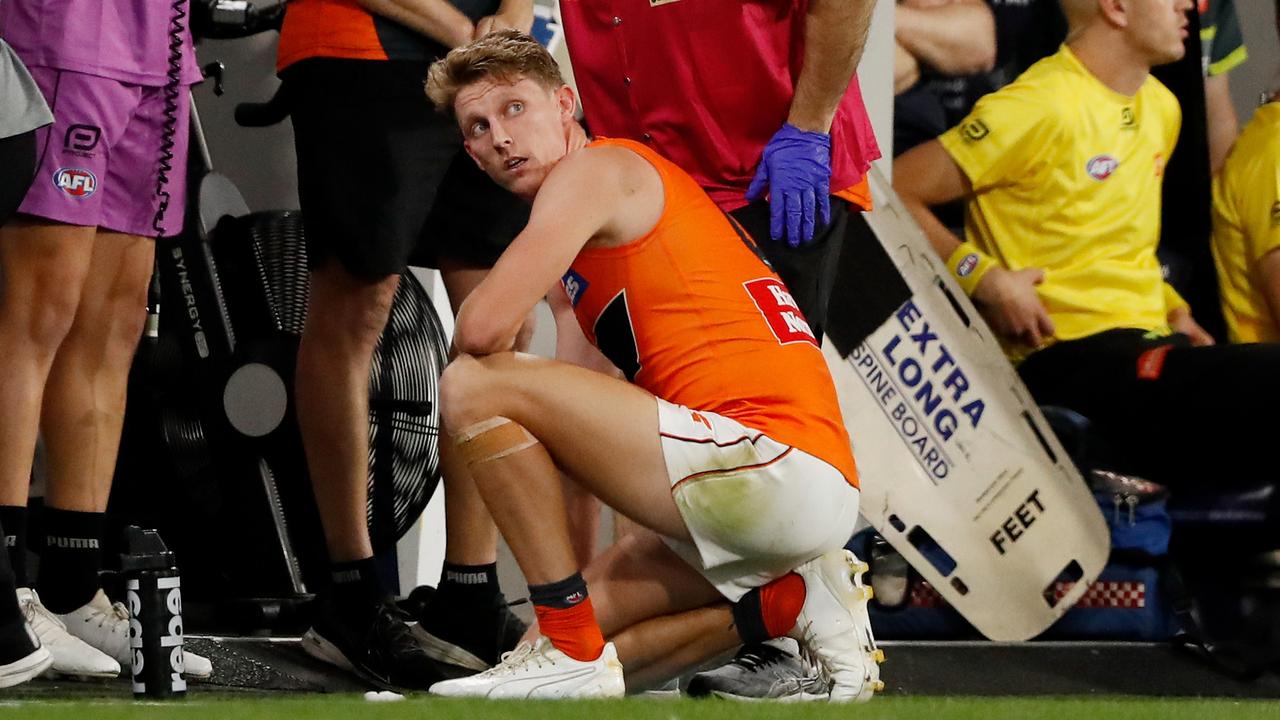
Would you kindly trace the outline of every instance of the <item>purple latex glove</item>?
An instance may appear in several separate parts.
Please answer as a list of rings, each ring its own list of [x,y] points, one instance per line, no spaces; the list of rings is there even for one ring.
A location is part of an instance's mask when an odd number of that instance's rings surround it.
[[[830,208],[831,148],[829,135],[800,129],[788,123],[775,133],[765,147],[761,161],[746,194],[747,201],[752,201],[763,197],[767,185],[770,195],[771,235],[774,240],[783,240],[785,227],[785,239],[793,247],[810,242],[814,235],[816,210],[818,227],[824,226],[830,222]]]

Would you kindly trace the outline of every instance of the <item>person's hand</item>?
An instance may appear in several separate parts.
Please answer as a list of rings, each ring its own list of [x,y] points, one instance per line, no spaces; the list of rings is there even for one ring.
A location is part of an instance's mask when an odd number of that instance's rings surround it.
[[[765,147],[760,163],[746,193],[747,200],[752,201],[763,197],[768,187],[771,218],[770,231],[773,240],[785,239],[792,248],[813,240],[815,225],[824,226],[830,222],[830,208],[831,148],[829,135],[800,129],[788,123],[775,133]]]
[[[473,39],[478,39],[494,31],[505,29],[514,29],[527,34],[531,32],[533,21],[532,4],[518,4],[519,8],[513,9],[501,8],[497,14],[484,17],[477,21],[473,34]]]
[[[974,291],[973,298],[985,317],[997,333],[1007,338],[1015,340],[1034,348],[1040,347],[1055,331],[1055,327],[1037,293],[1036,286],[1044,281],[1045,275],[1043,269],[1033,268],[1011,271],[1001,267],[992,267],[980,281]]]
[[[1185,335],[1189,337],[1193,346],[1211,346],[1215,344],[1214,338],[1197,323],[1192,316],[1189,307],[1183,306],[1168,312],[1167,320],[1171,330]]]

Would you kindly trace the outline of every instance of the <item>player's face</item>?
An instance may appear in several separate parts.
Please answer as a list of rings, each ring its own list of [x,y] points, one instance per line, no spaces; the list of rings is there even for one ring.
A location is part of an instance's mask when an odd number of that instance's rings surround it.
[[[567,151],[567,125],[572,122],[573,96],[566,86],[552,91],[532,79],[523,78],[515,82],[485,79],[466,86],[456,96],[454,107],[467,151],[483,170],[501,186],[529,200],[536,194],[546,176]]]
[[[1152,66],[1177,61],[1185,54],[1184,42],[1187,36],[1187,13],[1193,6],[1192,0],[1130,0],[1128,30],[1131,38],[1147,57]]]

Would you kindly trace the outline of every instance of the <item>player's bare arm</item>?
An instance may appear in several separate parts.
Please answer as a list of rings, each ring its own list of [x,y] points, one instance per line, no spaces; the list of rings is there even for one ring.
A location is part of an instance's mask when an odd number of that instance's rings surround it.
[[[528,225],[503,254],[490,273],[463,304],[457,319],[454,344],[458,351],[474,355],[484,355],[511,350],[515,336],[526,315],[564,273],[580,250],[590,242],[608,245],[621,244],[640,237],[654,227],[662,210],[662,183],[655,170],[637,155],[617,148],[585,148],[565,156],[547,176],[534,201]]]

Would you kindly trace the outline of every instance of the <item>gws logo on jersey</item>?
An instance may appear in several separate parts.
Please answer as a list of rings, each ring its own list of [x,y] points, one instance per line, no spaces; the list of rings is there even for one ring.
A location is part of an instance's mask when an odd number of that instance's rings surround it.
[[[90,171],[78,168],[60,168],[53,175],[53,184],[70,196],[82,199],[91,196],[96,190],[97,183],[96,176]]]
[[[1118,161],[1110,155],[1103,154],[1095,156],[1088,161],[1086,166],[1086,170],[1089,176],[1098,181],[1104,181],[1113,174],[1118,167]]]
[[[562,284],[565,290],[567,296],[570,301],[572,306],[576,308],[582,295],[586,290],[589,285],[588,281],[576,272],[571,269],[566,272],[562,278]]]
[[[743,283],[744,287],[763,316],[779,343],[784,345],[799,342],[805,342],[818,346],[816,338],[793,297],[779,279],[765,277]]]

